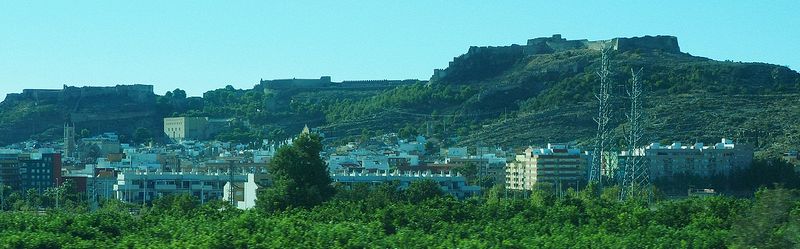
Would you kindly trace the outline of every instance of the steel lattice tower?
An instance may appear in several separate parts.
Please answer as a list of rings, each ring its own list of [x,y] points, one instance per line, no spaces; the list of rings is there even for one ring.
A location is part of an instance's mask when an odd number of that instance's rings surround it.
[[[641,69],[635,72],[632,68],[631,73],[630,87],[627,92],[630,102],[630,111],[627,115],[629,128],[626,135],[627,149],[627,155],[623,171],[621,172],[622,180],[622,185],[620,193],[620,199],[623,200],[633,197],[647,197],[649,201],[651,191],[649,177],[649,169],[642,145],[644,133],[643,124],[644,126],[643,91],[643,87],[640,78]]]
[[[234,183],[234,178],[235,174],[234,173],[235,165],[234,165],[236,161],[235,159],[230,159],[228,160],[229,164],[228,166],[229,182],[229,187],[228,192],[229,200],[228,200],[230,205],[235,208],[237,205],[237,201],[235,197],[236,191],[236,187]]]
[[[600,85],[599,92],[594,95],[598,101],[598,115],[594,120],[597,124],[597,130],[592,158],[592,163],[588,178],[590,183],[595,183],[598,187],[602,187],[603,155],[608,150],[610,131],[609,133],[608,124],[610,120],[611,112],[610,107],[611,89],[609,77],[610,73],[609,68],[609,60],[608,56],[609,50],[605,45],[601,50],[601,67],[597,74],[600,79]]]

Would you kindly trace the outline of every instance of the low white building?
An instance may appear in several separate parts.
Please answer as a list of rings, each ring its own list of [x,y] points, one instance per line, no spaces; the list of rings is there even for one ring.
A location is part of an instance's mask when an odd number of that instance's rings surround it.
[[[256,178],[255,174],[247,174],[247,181],[240,183],[234,183],[235,189],[234,187],[235,204],[238,209],[246,210],[254,208],[256,204],[257,194],[259,188],[258,181]],[[226,184],[223,189],[223,201],[230,201],[230,184]]]
[[[117,174],[117,182],[113,187],[114,192],[117,199],[128,202],[149,202],[158,197],[173,194],[189,194],[195,196],[202,202],[214,199],[222,199],[225,186],[232,178],[234,183],[243,183],[248,181],[248,175],[236,174],[232,176],[226,173],[169,172],[124,171]]]
[[[331,177],[334,182],[345,184],[361,183],[376,184],[387,182],[399,181],[401,189],[407,188],[414,181],[427,180],[431,180],[439,184],[443,192],[447,193],[460,198],[476,195],[480,193],[480,187],[468,185],[464,176],[450,172],[431,173],[433,172],[397,172],[380,171],[375,173],[359,172],[353,172],[345,174],[332,174]]]

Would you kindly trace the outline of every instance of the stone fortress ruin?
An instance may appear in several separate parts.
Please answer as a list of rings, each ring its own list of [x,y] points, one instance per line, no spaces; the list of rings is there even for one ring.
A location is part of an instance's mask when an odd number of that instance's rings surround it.
[[[8,93],[4,101],[14,102],[24,100],[34,100],[41,103],[56,103],[72,101],[85,98],[104,97],[123,97],[137,103],[149,103],[155,101],[154,89],[152,85],[146,85],[137,84],[133,85],[119,85],[107,87],[94,87],[92,86],[78,87],[64,85],[62,89],[24,89],[22,93]]]
[[[616,38],[605,40],[590,41],[586,39],[576,40],[568,40],[564,38],[559,34],[555,34],[550,37],[544,37],[529,39],[526,45],[521,45],[515,44],[508,46],[474,46],[470,47],[467,53],[454,58],[449,64],[447,69],[435,69],[431,80],[444,78],[449,73],[448,69],[456,65],[470,64],[469,60],[473,57],[492,57],[496,63],[510,63],[520,58],[542,54],[549,54],[579,49],[599,50],[605,47],[614,51],[653,50],[657,50],[669,53],[681,53],[676,36],[662,36],[664,35],[623,38]]]

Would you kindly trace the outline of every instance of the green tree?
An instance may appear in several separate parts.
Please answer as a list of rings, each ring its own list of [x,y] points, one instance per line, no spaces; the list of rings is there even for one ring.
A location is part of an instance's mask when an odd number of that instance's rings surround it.
[[[465,177],[469,184],[475,184],[477,181],[478,168],[476,164],[472,162],[469,162],[465,164],[454,168],[454,171],[459,173]]]
[[[798,224],[797,216],[800,209],[800,191],[781,188],[774,189],[762,189],[756,193],[756,200],[748,211],[735,222],[733,224],[731,231],[734,241],[734,245],[743,248],[797,248],[800,244],[797,244],[798,235],[793,232]]]
[[[443,196],[444,194],[440,186],[435,182],[431,180],[423,180],[419,181],[413,181],[405,191],[406,200],[412,203],[419,203],[425,200]]]
[[[80,138],[88,138],[90,135],[90,131],[87,129],[82,129],[80,132]]]
[[[177,88],[172,92],[173,94],[173,98],[178,99],[185,99],[187,96],[185,91],[178,88]]]
[[[150,142],[153,138],[152,132],[148,129],[143,127],[140,127],[135,130],[133,137],[133,140],[135,144],[141,144],[145,143]]]
[[[321,138],[315,134],[301,134],[291,145],[279,148],[268,168],[271,175],[273,185],[260,194],[257,204],[261,210],[270,211],[282,210],[292,207],[313,207],[326,201],[334,195],[334,189],[325,163],[319,155],[322,149]]]

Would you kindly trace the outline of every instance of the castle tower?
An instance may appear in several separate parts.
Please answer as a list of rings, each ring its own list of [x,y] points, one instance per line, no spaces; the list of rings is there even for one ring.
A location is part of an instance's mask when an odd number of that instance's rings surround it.
[[[69,123],[65,123],[64,128],[64,145],[63,149],[64,157],[74,157],[74,153],[76,149],[75,131],[75,127],[70,125]]]

